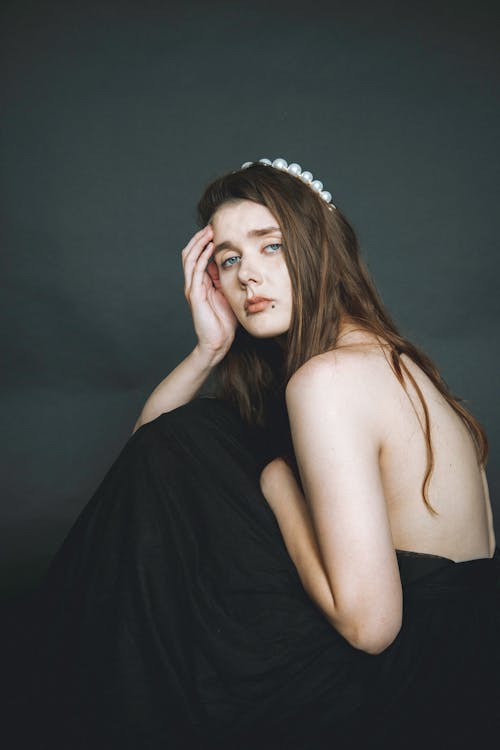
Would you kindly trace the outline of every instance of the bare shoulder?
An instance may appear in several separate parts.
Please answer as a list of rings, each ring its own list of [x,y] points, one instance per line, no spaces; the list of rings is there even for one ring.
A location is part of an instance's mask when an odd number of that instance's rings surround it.
[[[394,375],[389,364],[388,355],[377,346],[359,346],[332,350],[315,356],[306,361],[292,376],[287,385],[286,392],[287,398],[313,395],[312,393],[327,394],[336,399],[348,399],[351,408],[362,403],[364,409],[367,404],[379,402],[384,392],[391,390],[394,384]]]

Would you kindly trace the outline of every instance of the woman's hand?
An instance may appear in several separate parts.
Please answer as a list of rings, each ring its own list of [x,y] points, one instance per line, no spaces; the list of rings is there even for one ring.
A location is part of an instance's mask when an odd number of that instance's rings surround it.
[[[213,229],[209,224],[193,236],[181,253],[185,280],[184,292],[192,314],[199,350],[210,357],[213,363],[220,361],[225,355],[233,342],[238,322],[220,287],[220,281],[217,267],[214,261],[208,262],[213,252]]]

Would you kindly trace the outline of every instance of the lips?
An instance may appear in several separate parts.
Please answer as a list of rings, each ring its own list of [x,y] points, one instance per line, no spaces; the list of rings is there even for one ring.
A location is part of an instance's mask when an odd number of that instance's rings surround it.
[[[271,299],[259,296],[255,296],[247,299],[244,304],[245,310],[252,312],[256,312],[261,310],[266,307],[267,303],[271,302]]]

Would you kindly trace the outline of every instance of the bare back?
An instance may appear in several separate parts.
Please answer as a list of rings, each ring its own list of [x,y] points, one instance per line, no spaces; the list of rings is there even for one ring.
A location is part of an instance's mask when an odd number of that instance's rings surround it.
[[[430,504],[440,515],[434,516],[425,505],[422,494],[422,483],[427,469],[427,454],[425,436],[423,431],[424,413],[417,394],[409,380],[405,378],[410,399],[396,377],[379,345],[373,343],[373,337],[362,334],[355,344],[355,348],[361,347],[365,363],[377,381],[377,411],[382,435],[380,457],[380,467],[393,541],[395,549],[423,552],[443,556],[458,562],[475,558],[492,557],[496,544],[491,507],[485,473],[479,465],[473,441],[464,422],[446,401],[425,373],[404,354],[402,359],[419,386],[425,399],[430,417],[434,467],[427,493]]]

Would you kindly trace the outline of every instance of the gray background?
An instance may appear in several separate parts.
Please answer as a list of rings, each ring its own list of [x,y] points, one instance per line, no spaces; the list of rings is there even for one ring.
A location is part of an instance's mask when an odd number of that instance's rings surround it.
[[[498,368],[498,163],[498,11],[493,3],[402,3],[186,2],[16,2],[2,2],[2,295],[3,366],[1,390],[3,488],[2,591],[11,596],[35,584],[77,516],[124,445],[149,392],[196,344],[184,293],[180,252],[197,228],[194,208],[204,185],[219,174],[263,156],[297,161],[323,181],[357,230],[365,257],[386,303],[404,333],[433,357],[453,391],[462,396],[488,431],[491,444],[489,478],[497,531],[500,535],[498,450],[500,438],[496,386]]]

